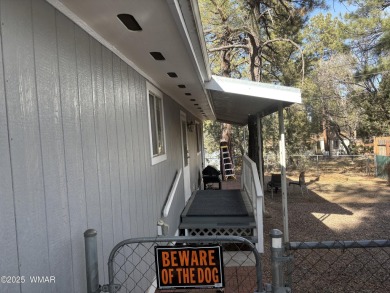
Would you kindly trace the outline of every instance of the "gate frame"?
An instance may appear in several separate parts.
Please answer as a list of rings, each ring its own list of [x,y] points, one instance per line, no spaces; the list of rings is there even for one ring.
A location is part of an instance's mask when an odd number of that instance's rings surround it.
[[[259,252],[254,244],[247,239],[239,236],[185,236],[163,237],[144,237],[128,239],[122,241],[115,245],[109,256],[108,263],[108,272],[109,284],[103,285],[99,285],[98,270],[97,241],[97,235],[96,230],[90,229],[84,233],[85,241],[86,269],[88,284],[88,293],[108,292],[115,293],[120,289],[120,285],[114,283],[114,261],[117,251],[121,249],[124,246],[129,244],[152,243],[199,243],[216,243],[220,244],[225,243],[239,243],[247,245],[249,247],[255,258],[256,278],[257,288],[254,293],[265,293],[264,286],[262,279],[262,266]]]

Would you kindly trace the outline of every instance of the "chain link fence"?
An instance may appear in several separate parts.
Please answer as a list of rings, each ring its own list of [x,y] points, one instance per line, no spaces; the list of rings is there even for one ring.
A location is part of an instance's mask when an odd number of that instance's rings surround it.
[[[172,288],[165,288],[162,292],[219,292],[234,293],[263,292],[262,277],[260,254],[258,253],[254,244],[245,238],[236,236],[214,236],[190,237],[178,236],[174,237],[139,238],[124,240],[116,245],[109,256],[108,265],[109,284],[100,286],[96,272],[99,270],[94,266],[96,255],[89,253],[90,250],[94,251],[96,246],[91,240],[86,238],[86,255],[92,255],[92,260],[87,258],[87,266],[88,292],[146,292],[150,293],[155,292],[160,292],[158,288],[156,276],[155,251],[155,246],[170,247],[198,247],[201,245],[220,245],[222,249],[222,255],[224,271],[225,288],[207,288],[207,286],[201,289]],[[207,278],[206,274],[207,269],[203,278]]]
[[[335,241],[313,242],[290,242],[286,247],[288,261],[284,267],[286,275],[286,287],[290,287],[293,292],[390,292],[390,240],[369,240],[367,241]]]
[[[316,174],[323,174],[339,172],[345,173],[362,174],[373,176],[375,175],[375,155],[342,155],[336,156],[314,155],[290,155],[287,159],[287,172],[298,171],[304,171]],[[265,172],[267,173],[280,172],[279,167],[279,158],[275,156],[266,155],[264,160],[265,164]]]
[[[86,259],[88,292],[146,292],[150,293],[187,292],[265,293],[316,292],[332,293],[341,292],[390,292],[390,240],[336,241],[308,242],[291,242],[283,244],[283,233],[276,229],[271,230],[271,260],[272,284],[264,284],[262,280],[262,264],[255,246],[249,240],[237,236],[167,237],[127,239],[117,244],[113,249],[109,257],[108,266],[109,284],[101,286],[99,282],[97,259],[97,252],[96,231],[91,229],[85,232]],[[201,289],[193,288],[165,288],[161,290],[157,286],[155,258],[156,245],[160,248],[184,247],[199,248],[204,246],[217,245],[222,249],[224,273],[224,287],[205,287]]]

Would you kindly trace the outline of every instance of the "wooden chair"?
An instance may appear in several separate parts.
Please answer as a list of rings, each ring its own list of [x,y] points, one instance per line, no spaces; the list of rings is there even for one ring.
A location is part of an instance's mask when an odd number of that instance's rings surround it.
[[[305,178],[305,172],[301,172],[299,176],[299,180],[297,181],[293,181],[289,182],[289,186],[292,185],[299,185],[301,189],[302,197],[303,195],[303,185],[306,189],[307,196],[308,194],[309,196],[307,185],[306,187]]]
[[[267,190],[270,191],[271,191],[271,198],[273,198],[273,191],[275,188],[275,193],[277,193],[278,189],[281,188],[281,174],[271,174],[271,179],[267,184]]]

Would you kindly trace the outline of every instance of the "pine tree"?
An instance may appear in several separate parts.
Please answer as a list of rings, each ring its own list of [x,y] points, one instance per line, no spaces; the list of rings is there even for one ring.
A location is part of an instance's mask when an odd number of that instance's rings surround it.
[[[295,1],[281,0],[200,0],[199,4],[202,15],[202,20],[213,73],[218,75],[249,79],[253,81],[272,82],[288,86],[293,86],[299,83],[304,75],[304,61],[300,46],[301,39],[299,33],[307,19],[308,13],[317,7],[325,5],[322,0],[299,0]],[[249,135],[249,155],[255,162],[259,162],[256,125],[257,121],[256,117],[249,117],[248,121]]]
[[[359,133],[363,136],[390,135],[390,87],[389,83],[390,75],[390,5],[390,1],[370,0],[363,1],[358,0],[348,2],[358,8],[355,11],[346,15],[348,37],[352,51],[355,55],[358,61],[358,65],[356,68],[355,80],[365,91],[354,96],[355,102],[363,108],[362,121]]]

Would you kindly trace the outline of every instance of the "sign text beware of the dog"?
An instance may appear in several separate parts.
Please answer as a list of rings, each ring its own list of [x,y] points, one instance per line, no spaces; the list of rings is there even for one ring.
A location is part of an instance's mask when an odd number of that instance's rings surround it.
[[[179,247],[169,246],[159,246],[155,247],[156,268],[158,288],[160,289],[193,287],[191,288],[220,288],[224,287],[222,250],[221,246],[215,245],[209,246],[194,247],[184,246]]]

